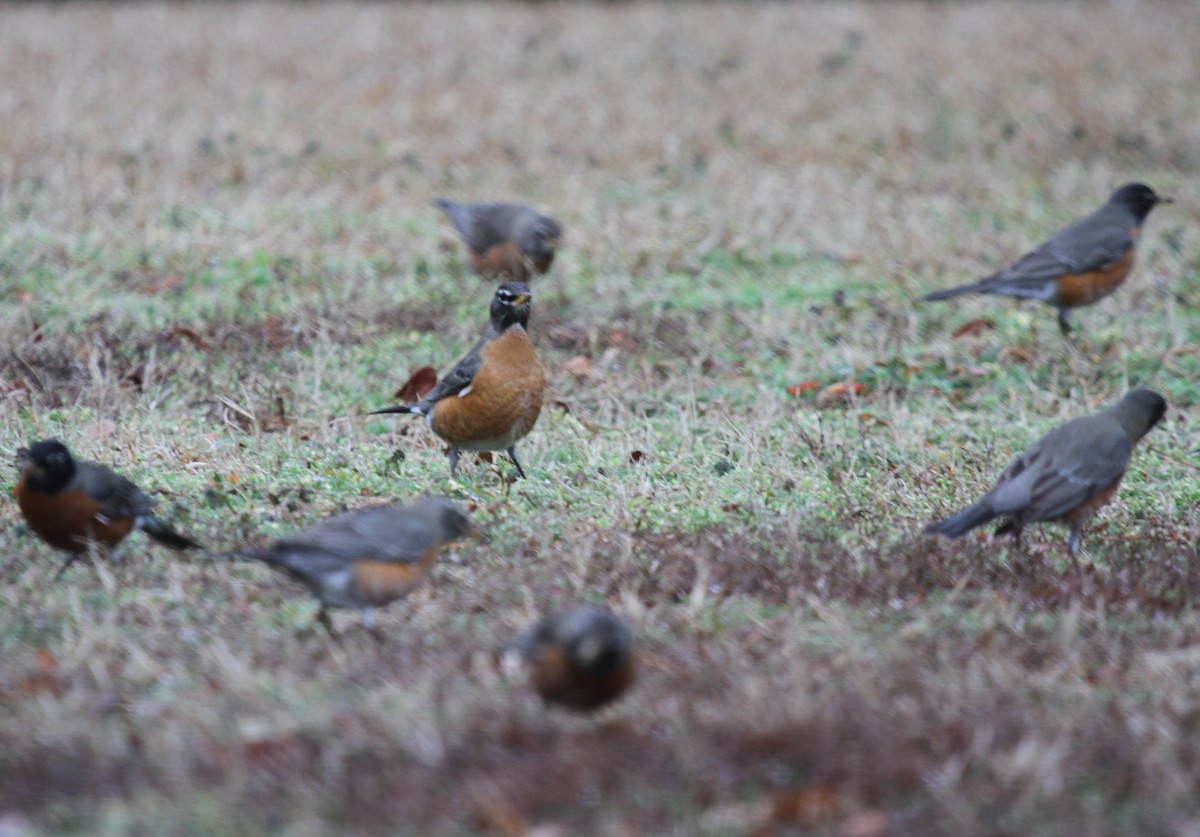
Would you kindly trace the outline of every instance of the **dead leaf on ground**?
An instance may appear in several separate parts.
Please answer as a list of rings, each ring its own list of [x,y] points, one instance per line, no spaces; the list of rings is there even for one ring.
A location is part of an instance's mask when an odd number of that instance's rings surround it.
[[[117,426],[114,421],[107,419],[103,419],[86,424],[82,429],[83,435],[89,439],[93,440],[109,438],[116,432]]]
[[[422,366],[413,372],[405,383],[397,389],[394,395],[400,401],[407,404],[419,401],[436,386],[438,379],[437,371],[429,366]]]
[[[59,659],[47,649],[43,648],[37,651],[35,658],[35,670],[16,684],[11,694],[18,697],[29,697],[41,694],[49,694],[55,697],[61,697],[65,690],[63,683],[59,675]]]
[[[883,812],[874,810],[857,813],[842,821],[839,833],[843,837],[874,837],[886,833],[888,822],[887,815]]]
[[[291,425],[291,421],[287,418],[282,397],[278,397],[276,403],[276,412],[272,414],[259,415],[224,396],[218,396],[218,401],[221,406],[221,419],[227,424],[248,433],[260,432],[265,433],[279,432],[286,429]]]
[[[992,320],[985,318],[977,318],[967,322],[961,326],[952,333],[952,338],[960,338],[968,336],[977,336],[981,334],[986,330],[990,330],[995,328],[995,324]]]
[[[197,332],[190,328],[182,326],[174,325],[163,334],[163,340],[168,341],[181,338],[190,342],[198,349],[206,352],[211,349],[210,344]]]
[[[590,359],[583,355],[577,355],[565,364],[566,371],[581,382],[588,380],[591,376],[593,369],[592,363]]]
[[[797,397],[805,394],[819,390],[821,386],[818,381],[804,381],[800,383],[787,388],[787,392],[792,395]]]
[[[551,406],[574,418],[587,430],[595,435],[600,432],[605,428],[592,422],[575,412],[567,401],[559,399],[551,400]]]
[[[837,790],[827,785],[823,784],[790,790],[777,793],[772,802],[771,818],[773,822],[780,823],[797,822],[807,824],[813,824],[826,821],[837,815],[841,805],[841,798]]]
[[[849,404],[854,402],[857,397],[867,394],[868,390],[867,386],[859,382],[848,381],[832,384],[826,387],[817,395],[816,401],[817,407],[827,407],[836,404]]]
[[[1033,363],[1036,358],[1033,350],[1011,347],[1006,347],[999,352],[998,359],[1002,362],[1013,362],[1028,365]]]
[[[136,288],[137,292],[144,295],[156,295],[176,287],[182,282],[182,278],[178,275],[168,275]]]

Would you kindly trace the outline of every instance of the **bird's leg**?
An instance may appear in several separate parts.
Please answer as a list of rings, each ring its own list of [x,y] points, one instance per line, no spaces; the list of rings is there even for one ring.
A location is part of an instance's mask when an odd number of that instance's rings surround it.
[[[1068,544],[1068,550],[1071,557],[1074,562],[1081,547],[1081,527],[1077,525],[1071,528]]]
[[[515,445],[508,447],[507,452],[517,469],[519,476],[523,479],[527,479],[526,475],[522,467],[517,458],[515,451]]]
[[[326,605],[322,603],[316,617],[316,621],[325,627],[332,639],[337,640],[339,637],[335,630],[328,612]]]
[[[1062,336],[1066,337],[1069,336],[1072,329],[1068,319],[1068,309],[1063,308],[1058,310],[1058,323]]]
[[[60,567],[54,576],[53,579],[56,583],[70,566],[81,557],[82,553],[72,552],[66,560]]]
[[[362,625],[375,641],[382,642],[385,638],[384,634],[376,628],[375,619],[375,610],[371,607],[366,607],[362,609]]]
[[[449,450],[449,460],[452,480],[456,478],[456,470],[459,457],[459,451],[457,445],[450,445]]]

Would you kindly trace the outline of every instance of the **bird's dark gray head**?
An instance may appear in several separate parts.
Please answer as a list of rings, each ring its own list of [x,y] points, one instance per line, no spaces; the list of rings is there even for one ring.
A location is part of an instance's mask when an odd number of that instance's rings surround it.
[[[516,241],[519,247],[528,257],[535,258],[550,256],[554,254],[562,235],[562,228],[558,221],[548,216],[537,214],[531,214],[528,218],[524,219],[515,234]]]
[[[1128,208],[1133,214],[1139,224],[1144,220],[1155,206],[1161,203],[1173,203],[1172,199],[1157,195],[1151,187],[1141,183],[1129,183],[1119,188],[1110,199],[1110,203],[1118,203]]]
[[[412,505],[412,510],[426,518],[438,531],[438,539],[444,543],[448,543],[469,534],[473,528],[468,512],[458,504],[446,498],[429,496]]]
[[[595,606],[583,605],[552,617],[553,631],[565,647],[568,659],[576,666],[597,673],[604,673],[624,664],[630,658],[632,638],[629,628],[617,617],[607,609]]]
[[[1114,408],[1118,413],[1118,419],[1127,430],[1138,437],[1142,436],[1162,420],[1167,410],[1167,401],[1158,393],[1148,389],[1140,388],[1129,391]]]
[[[22,448],[17,453],[17,463],[19,471],[25,477],[27,484],[47,493],[54,493],[67,485],[75,474],[76,465],[67,447],[59,440],[43,440],[31,444],[29,448]]]
[[[527,283],[516,281],[503,283],[496,291],[490,308],[491,322],[497,331],[504,331],[515,323],[527,328],[531,307],[532,293]]]

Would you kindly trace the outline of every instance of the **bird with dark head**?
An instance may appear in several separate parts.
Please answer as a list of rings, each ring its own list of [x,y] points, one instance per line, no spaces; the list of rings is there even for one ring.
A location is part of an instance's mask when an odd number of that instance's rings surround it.
[[[546,616],[522,638],[519,645],[522,656],[528,666],[531,684],[544,702],[582,711],[597,709],[618,698],[628,690],[636,677],[632,637],[629,627],[610,611],[602,607],[582,605]]]
[[[448,443],[451,475],[455,476],[460,451],[507,451],[522,479],[526,475],[516,455],[515,444],[532,430],[540,413],[543,401],[544,371],[526,331],[529,319],[532,294],[527,284],[513,281],[503,284],[496,291],[491,303],[489,324],[471,350],[418,402],[376,410],[369,414],[405,413],[424,416],[435,435]]]
[[[1117,289],[1127,278],[1134,264],[1136,249],[1146,217],[1155,206],[1173,202],[1142,183],[1129,183],[1117,189],[1104,206],[1067,227],[1005,269],[979,281],[925,295],[923,301],[945,300],[968,294],[986,294],[1037,300],[1057,308],[1060,331],[1065,335],[1072,330],[1067,316],[1070,310],[1095,303]]]
[[[436,199],[433,204],[442,209],[468,248],[472,267],[477,273],[488,278],[502,276],[527,282],[535,276],[545,273],[551,266],[563,231],[560,222],[529,207],[516,204],[493,202],[463,204],[444,199]]]
[[[1095,415],[1077,418],[1055,428],[1023,452],[1002,474],[994,487],[974,505],[946,519],[929,524],[924,531],[955,538],[998,517],[1006,520],[994,534],[1019,536],[1027,524],[1048,521],[1064,523],[1071,529],[1068,550],[1073,559],[1081,547],[1083,528],[1096,511],[1112,499],[1126,471],[1134,447],[1166,414],[1166,402],[1160,394],[1144,388],[1129,391],[1120,401]]]
[[[115,558],[121,543],[135,529],[140,529],[156,541],[174,550],[198,549],[200,545],[157,520],[153,513],[155,502],[129,480],[98,464],[74,458],[66,446],[58,440],[43,440],[17,451],[18,481],[14,491],[19,507],[31,530],[49,544],[71,554],[56,575],[56,580],[76,560],[95,546],[107,551]]]
[[[424,498],[405,508],[397,505],[369,508],[337,515],[282,539],[267,548],[234,550],[225,556],[248,558],[266,563],[306,585],[321,604],[317,619],[335,637],[328,608],[360,608],[366,627],[373,626],[373,608],[385,606],[410,594],[429,574],[442,547],[472,532],[470,517],[464,509],[446,498]]]

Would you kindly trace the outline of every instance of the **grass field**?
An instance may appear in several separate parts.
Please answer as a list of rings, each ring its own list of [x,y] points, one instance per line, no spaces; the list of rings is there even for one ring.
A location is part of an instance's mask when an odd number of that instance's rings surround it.
[[[12,500],[0,505],[0,834],[710,835],[1200,835],[1200,187],[1200,5],[1173,3],[833,3],[808,5],[506,4],[0,5],[0,457],[35,438],[62,437],[79,455],[109,463],[160,497],[163,515],[216,550],[279,536],[342,509],[441,492],[470,505],[488,540],[454,547],[419,593],[379,614],[380,641],[337,612],[341,642],[309,630],[317,607],[298,585],[259,566],[178,557],[135,536],[122,564],[78,565],[53,584],[59,556],[27,531]],[[568,230],[553,272],[535,283],[531,333],[547,369],[551,403],[520,451],[530,479],[509,485],[510,463],[465,459],[457,483],[423,422],[369,417],[419,365],[447,368],[481,331],[494,285],[471,274],[459,245],[429,199],[513,198],[553,212]],[[1083,570],[1072,572],[1061,528],[1035,527],[1021,546],[974,536],[951,543],[920,536],[924,523],[973,501],[1020,449],[1057,423],[1104,406],[1135,384],[1165,393],[1170,414],[1138,450],[1118,498],[1085,533]],[[1076,313],[1077,340],[1062,339],[1050,307],[981,297],[920,306],[913,298],[999,268],[1133,179],[1178,199],[1150,216],[1134,276],[1112,298]],[[545,710],[495,653],[546,608],[577,600],[607,603],[635,628],[641,679],[627,698],[593,719]],[[816,392],[836,383],[861,384],[849,402]]]

